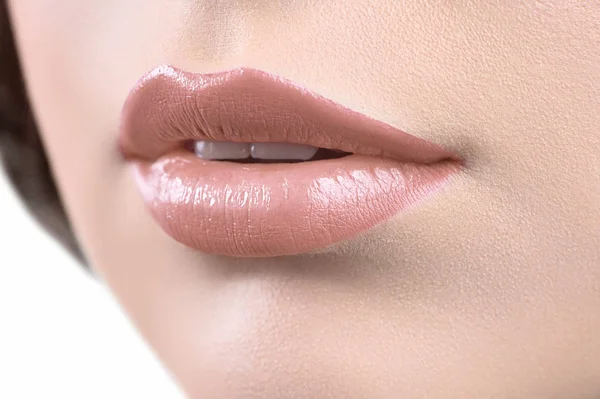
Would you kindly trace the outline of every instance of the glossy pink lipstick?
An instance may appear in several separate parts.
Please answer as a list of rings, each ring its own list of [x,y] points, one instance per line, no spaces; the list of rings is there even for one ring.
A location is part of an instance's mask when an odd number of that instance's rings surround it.
[[[352,237],[384,221],[424,199],[442,187],[461,168],[458,158],[440,147],[337,104],[290,81],[256,69],[240,68],[212,74],[193,74],[162,65],[143,77],[129,95],[123,109],[120,137],[121,151],[134,167],[137,181],[144,200],[152,215],[165,232],[179,242],[203,252],[242,257],[260,257],[290,255],[312,251]],[[351,153],[345,157],[295,163],[246,163],[202,159],[188,149],[191,142],[210,142],[261,143],[294,143]]]

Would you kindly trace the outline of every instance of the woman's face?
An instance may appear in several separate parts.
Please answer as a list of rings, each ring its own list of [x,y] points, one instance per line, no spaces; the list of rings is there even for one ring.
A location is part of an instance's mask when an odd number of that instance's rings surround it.
[[[100,2],[72,0],[8,0],[29,93],[58,184],[77,236],[95,271],[105,280],[128,314],[190,396],[201,398],[501,398],[592,398],[600,395],[600,72],[600,2],[567,0],[411,1],[370,0],[276,1],[109,0]],[[195,73],[220,72],[243,66],[283,77],[351,109],[442,147],[461,159],[463,167],[428,199],[349,237],[333,237],[330,244],[273,257],[259,251],[252,257],[222,257],[228,241],[217,250],[184,245],[150,212],[135,164],[124,159],[119,142],[122,107],[139,78],[160,64]],[[365,200],[359,196],[339,223],[352,224]],[[257,179],[267,179],[294,166],[277,164]],[[226,227],[202,233],[226,238]],[[383,190],[370,199],[384,202],[389,194]],[[289,188],[302,184],[291,178]]]

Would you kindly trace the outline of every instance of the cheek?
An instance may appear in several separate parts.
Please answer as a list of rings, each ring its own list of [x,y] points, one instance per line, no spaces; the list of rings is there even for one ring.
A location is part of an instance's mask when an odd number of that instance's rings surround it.
[[[97,243],[115,227],[108,222],[113,219],[110,208],[119,206],[124,189],[119,183],[123,180],[124,167],[116,147],[120,110],[128,92],[137,79],[163,57],[161,51],[172,38],[172,27],[178,26],[170,21],[179,19],[182,8],[173,6],[166,9],[160,1],[129,1],[113,0],[98,2],[71,0],[56,2],[52,0],[9,0],[12,20],[15,30],[24,72],[26,76],[30,97],[62,196],[80,237],[92,250],[98,247]]]
[[[85,2],[66,0],[59,3],[46,0],[21,0],[10,3],[24,67],[38,119],[43,131],[52,134],[71,134],[73,141],[102,131],[106,135],[109,129],[114,129],[122,102],[133,82],[150,67],[149,59],[157,59],[160,49],[172,38],[168,27],[172,26],[169,13],[161,10],[160,2],[119,1]],[[61,125],[79,122],[88,123],[84,134],[72,134],[74,130]],[[179,12],[174,12],[172,16],[177,19]],[[156,24],[159,19],[162,23]]]

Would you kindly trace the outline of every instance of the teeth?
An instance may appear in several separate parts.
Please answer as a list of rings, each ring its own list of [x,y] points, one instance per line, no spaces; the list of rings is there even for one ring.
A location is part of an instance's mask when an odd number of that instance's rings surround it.
[[[251,144],[247,143],[221,142],[200,141],[194,142],[194,149],[197,156],[201,158],[214,160],[231,159],[244,159],[249,157]]]
[[[242,143],[226,142],[198,141],[194,143],[194,150],[197,156],[204,159],[215,160],[230,160],[245,159],[251,157],[256,159],[273,160],[294,160],[305,161],[310,159],[319,151],[317,147],[307,145],[284,143]]]
[[[315,155],[319,148],[307,145],[284,143],[255,143],[251,145],[251,156],[256,159],[275,160],[298,160],[305,161],[310,159]]]

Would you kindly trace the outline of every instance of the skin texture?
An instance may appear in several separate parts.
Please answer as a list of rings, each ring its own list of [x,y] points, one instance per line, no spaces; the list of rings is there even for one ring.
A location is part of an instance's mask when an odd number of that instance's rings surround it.
[[[193,398],[599,398],[600,392],[600,168],[597,162],[600,144],[600,2],[568,0],[461,0],[451,1],[327,0],[322,1],[60,0],[9,0],[30,95],[63,199],[85,254],[180,384]],[[257,68],[289,78],[339,103],[458,153],[465,161],[465,170],[440,196],[358,237],[310,255],[268,259],[236,259],[202,255],[168,238],[147,213],[127,164],[122,160],[116,144],[121,107],[131,87],[145,72],[164,62],[192,72],[211,72],[241,66]]]

